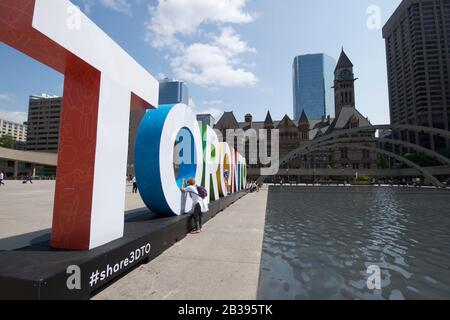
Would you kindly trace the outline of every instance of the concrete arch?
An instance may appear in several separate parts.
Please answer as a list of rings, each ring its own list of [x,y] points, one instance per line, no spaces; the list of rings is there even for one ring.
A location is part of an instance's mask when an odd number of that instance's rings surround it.
[[[422,132],[439,136],[444,137],[450,139],[450,132],[448,131],[434,128],[408,125],[375,125],[368,127],[360,127],[351,129],[343,130],[327,135],[325,135],[312,141],[305,143],[301,148],[303,150],[309,147],[311,147],[321,142],[346,135],[356,134],[366,132],[375,132],[376,130],[387,129],[407,130],[417,132]],[[298,148],[288,154],[285,158],[292,158],[292,154],[293,155],[298,152]]]
[[[380,154],[384,154],[406,164],[407,165],[416,169],[426,178],[427,178],[432,182],[434,186],[439,187],[443,187],[444,185],[425,169],[411,161],[407,159],[402,156],[396,154],[382,149],[381,148],[365,146],[360,144],[350,143],[352,144],[346,143],[338,143],[331,146],[332,147],[345,147],[351,149],[363,149],[376,152]],[[312,151],[318,151],[324,149],[330,148],[330,146],[324,146],[318,148]]]
[[[362,133],[366,132],[373,133],[377,130],[385,129],[415,131],[414,132],[431,134],[450,139],[450,132],[441,129],[410,125],[374,125],[374,126],[354,128],[340,131],[317,138],[288,153],[280,162],[280,166],[286,165],[289,161],[302,155],[327,148],[336,143],[340,144],[360,139],[364,141],[356,141],[362,143],[370,143],[383,142],[405,146],[422,152],[443,163],[450,165],[450,159],[424,147],[399,140],[381,138],[363,137],[353,137],[347,138],[342,136]],[[426,170],[405,158],[396,154],[377,147],[373,148],[359,144],[346,144],[347,147],[352,148],[357,147],[360,149],[365,149],[370,150],[387,155],[416,169],[425,177],[431,180],[433,184],[438,187],[443,186],[437,179]],[[266,176],[261,176],[257,182],[262,182]]]
[[[419,166],[413,162],[397,154],[379,148],[366,146],[359,144],[351,143],[337,143],[332,145],[326,145],[320,146],[311,150],[306,150],[301,152],[298,156],[300,156],[312,152],[332,148],[345,147],[351,149],[363,149],[372,151],[389,156],[401,162],[405,163],[405,164],[418,170],[423,176],[431,181],[434,186],[440,188],[445,186],[431,174],[426,170]],[[265,177],[260,177],[257,182],[262,182]]]
[[[374,143],[381,142],[395,144],[414,149],[421,152],[442,163],[450,166],[450,159],[436,152],[418,145],[398,140],[380,138],[358,137],[352,138],[346,138],[327,141],[323,143],[319,143],[320,146],[325,145],[336,143]],[[290,159],[286,161],[290,161],[294,159]]]
[[[443,187],[443,184],[425,169],[424,169],[411,161],[403,157],[391,152],[375,147],[364,146],[364,145],[353,143],[335,143],[331,145],[322,145],[312,149],[304,150],[297,152],[297,157],[302,155],[312,153],[310,152],[318,151],[331,148],[344,147],[351,149],[363,149],[372,151],[389,156],[401,162],[405,163],[405,164],[418,170],[423,176],[431,181],[434,186],[439,187]],[[261,176],[258,180],[258,182],[263,182],[266,176]]]

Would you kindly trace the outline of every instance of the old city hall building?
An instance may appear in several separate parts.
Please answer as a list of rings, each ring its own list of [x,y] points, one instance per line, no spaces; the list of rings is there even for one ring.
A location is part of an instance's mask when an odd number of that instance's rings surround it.
[[[307,114],[303,111],[297,123],[286,114],[280,121],[273,121],[269,110],[264,121],[253,121],[252,114],[247,114],[243,122],[238,122],[233,112],[225,112],[214,128],[221,131],[225,140],[227,129],[246,131],[253,129],[259,134],[260,129],[266,129],[268,133],[268,147],[270,147],[271,130],[279,129],[279,149],[280,159],[303,144],[323,136],[333,134],[346,129],[371,126],[370,121],[356,109],[355,100],[355,89],[354,84],[356,80],[353,71],[353,64],[342,49],[340,57],[334,72],[335,111],[336,117],[332,119],[329,115],[320,119],[308,119]],[[297,158],[289,162],[287,166],[280,168],[279,175],[293,175],[303,169],[351,169],[355,170],[370,169],[377,169],[377,154],[371,151],[354,148],[347,148],[336,145],[324,150],[317,151]],[[251,157],[247,142],[247,146],[245,152],[249,168],[250,177],[257,177],[262,163],[253,164],[249,161]],[[366,135],[374,138],[375,130],[369,133],[358,134],[358,136]]]

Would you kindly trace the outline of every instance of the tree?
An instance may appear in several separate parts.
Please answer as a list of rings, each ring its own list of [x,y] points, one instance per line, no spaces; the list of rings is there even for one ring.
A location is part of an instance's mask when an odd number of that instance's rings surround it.
[[[447,149],[442,149],[437,152],[444,156],[448,158],[450,158],[450,148],[445,148]]]
[[[14,149],[15,143],[15,142],[14,138],[10,135],[2,135],[0,138],[0,147],[8,148],[10,149]]]
[[[388,169],[389,167],[389,160],[388,156],[384,155],[380,155],[378,159],[378,168],[381,169]]]
[[[407,159],[422,167],[427,167],[438,166],[442,164],[438,161],[422,153],[408,153],[403,156]]]

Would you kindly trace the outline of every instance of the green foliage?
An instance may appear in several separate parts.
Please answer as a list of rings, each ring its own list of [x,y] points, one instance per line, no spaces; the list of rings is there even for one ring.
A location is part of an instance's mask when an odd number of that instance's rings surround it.
[[[442,149],[437,152],[444,156],[448,158],[450,158],[450,148],[446,148],[448,149]]]
[[[372,179],[368,176],[359,176],[357,180],[359,182],[368,182]]]
[[[0,147],[12,149],[14,149],[15,143],[15,142],[14,138],[10,135],[2,135],[0,138]]]
[[[428,167],[437,166],[441,165],[441,163],[421,153],[409,153],[404,155],[405,158],[409,160],[422,167]]]
[[[384,155],[380,155],[378,161],[378,168],[381,169],[388,169],[389,167],[389,162],[388,157]]]

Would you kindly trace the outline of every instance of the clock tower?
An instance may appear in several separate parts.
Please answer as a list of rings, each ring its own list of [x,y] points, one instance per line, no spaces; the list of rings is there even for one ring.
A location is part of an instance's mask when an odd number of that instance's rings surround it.
[[[335,77],[334,83],[335,99],[335,113],[336,119],[344,106],[345,107],[350,107],[355,108],[355,96],[354,83],[357,79],[354,78],[353,67],[352,63],[342,48],[342,51],[334,73]]]

